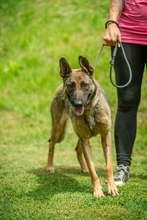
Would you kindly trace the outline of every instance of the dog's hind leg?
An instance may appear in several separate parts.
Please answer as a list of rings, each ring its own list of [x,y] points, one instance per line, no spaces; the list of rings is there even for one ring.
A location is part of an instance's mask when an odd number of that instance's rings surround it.
[[[77,154],[77,158],[81,167],[82,172],[87,173],[85,172],[89,172],[88,168],[84,160],[81,146],[81,142],[79,138],[77,145],[75,149]]]
[[[54,167],[53,163],[54,155],[55,144],[58,142],[60,142],[64,139],[66,127],[68,116],[66,112],[65,111],[64,102],[60,100],[56,97],[55,99],[54,97],[51,107],[52,125],[51,133],[51,137],[49,141],[49,149],[48,156],[47,171],[54,173]]]
[[[106,179],[108,191],[108,194],[115,196],[119,195],[118,190],[114,182],[113,172],[112,157],[112,148],[111,135],[110,130],[105,136],[101,136],[101,141],[103,148],[106,164]]]

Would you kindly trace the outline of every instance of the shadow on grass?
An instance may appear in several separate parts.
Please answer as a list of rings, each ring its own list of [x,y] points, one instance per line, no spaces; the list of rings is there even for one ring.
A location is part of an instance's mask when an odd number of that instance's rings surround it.
[[[42,168],[31,170],[28,172],[35,174],[38,178],[38,188],[34,190],[29,192],[27,195],[30,197],[34,197],[34,199],[39,200],[51,199],[55,194],[66,193],[73,193],[77,192],[82,193],[88,193],[92,195],[92,188],[90,176],[88,173],[83,173],[78,169],[80,168],[75,168],[57,167],[55,173],[51,173],[47,172],[44,168]],[[99,170],[99,175],[103,176],[104,175],[104,171],[103,170]]]

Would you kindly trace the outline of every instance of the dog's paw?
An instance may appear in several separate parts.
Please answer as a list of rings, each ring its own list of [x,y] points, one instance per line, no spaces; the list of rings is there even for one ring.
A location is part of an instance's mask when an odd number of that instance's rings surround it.
[[[55,172],[54,167],[49,167],[49,165],[46,169],[48,172],[53,173]]]
[[[80,170],[84,173],[89,173],[89,172],[88,168],[84,169],[86,168]]]
[[[103,192],[102,188],[96,188],[98,189],[94,189],[94,191],[93,196],[97,198],[100,198],[105,196]]]
[[[108,195],[117,196],[119,195],[119,192],[115,184],[112,186],[112,184],[110,188],[108,185],[108,194],[107,192]]]

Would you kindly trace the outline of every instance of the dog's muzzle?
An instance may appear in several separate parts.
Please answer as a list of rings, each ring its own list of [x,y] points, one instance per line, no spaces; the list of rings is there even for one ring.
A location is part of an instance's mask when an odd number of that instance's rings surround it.
[[[73,104],[75,108],[75,112],[77,116],[79,116],[83,115],[84,111],[84,109],[83,100],[79,99],[75,99]]]

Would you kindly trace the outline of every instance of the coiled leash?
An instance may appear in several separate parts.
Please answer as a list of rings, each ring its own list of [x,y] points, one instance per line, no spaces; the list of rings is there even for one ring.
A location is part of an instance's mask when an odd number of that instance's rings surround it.
[[[117,40],[114,48],[112,56],[112,60],[110,62],[110,73],[109,71],[110,80],[113,86],[115,86],[117,88],[123,88],[129,85],[132,79],[132,71],[129,63],[124,50],[122,43],[118,40]],[[117,52],[118,48],[118,44],[120,44],[120,47],[122,50],[123,55],[125,60],[128,67],[129,73],[129,79],[127,83],[123,85],[118,85],[113,82],[112,77],[112,68],[114,68],[114,65]],[[103,43],[102,47],[101,47],[99,52],[94,66],[94,71],[98,63],[100,56],[105,45]],[[119,29],[120,29],[120,28],[117,22],[113,21],[114,20],[110,20],[106,22],[105,27],[106,29],[109,22],[111,22],[116,24]]]

